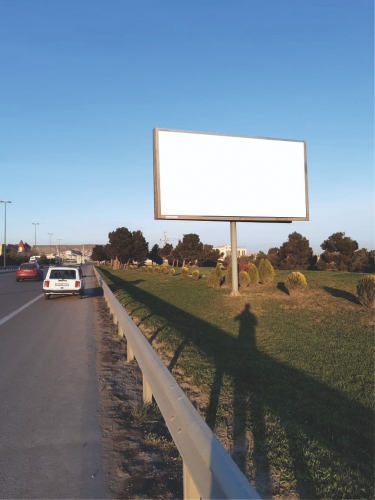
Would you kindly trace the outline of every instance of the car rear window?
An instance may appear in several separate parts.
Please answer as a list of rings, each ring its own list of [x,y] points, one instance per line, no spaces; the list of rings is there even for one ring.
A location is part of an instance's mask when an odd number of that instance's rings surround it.
[[[23,269],[34,269],[35,265],[34,267],[34,264],[21,264],[20,268]]]
[[[52,270],[50,274],[50,279],[76,279],[76,271],[74,270]]]

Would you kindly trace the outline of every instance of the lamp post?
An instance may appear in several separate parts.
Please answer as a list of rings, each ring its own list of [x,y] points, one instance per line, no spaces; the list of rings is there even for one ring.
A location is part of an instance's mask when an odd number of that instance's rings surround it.
[[[37,251],[36,244],[36,226],[40,224],[38,223],[32,223],[35,227],[35,248],[34,246],[35,250],[34,249],[35,253],[36,254],[34,254],[36,258]]]
[[[60,257],[60,243],[61,239],[58,239],[59,245],[59,251],[58,249],[59,255],[59,259]]]
[[[0,203],[4,203],[5,208],[4,223],[4,269],[6,265],[6,207],[7,203],[11,203],[13,202],[9,201],[0,200]]]
[[[49,262],[51,266],[51,262],[52,256],[51,258],[52,253],[51,246],[51,236],[54,234],[52,233],[47,233],[50,237],[50,255]]]

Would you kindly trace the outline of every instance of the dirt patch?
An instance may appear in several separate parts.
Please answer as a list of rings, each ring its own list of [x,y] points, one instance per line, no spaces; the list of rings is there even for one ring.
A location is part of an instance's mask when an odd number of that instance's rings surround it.
[[[142,401],[142,373],[135,362],[128,363],[126,359],[126,340],[117,336],[117,329],[112,322],[104,297],[93,297],[96,319],[97,370],[99,381],[99,393],[100,423],[102,431],[102,443],[104,459],[104,466],[111,498],[127,499],[136,498],[171,499],[182,498],[182,461],[165,425],[163,418],[155,407],[150,408],[137,418],[137,409],[145,410]]]

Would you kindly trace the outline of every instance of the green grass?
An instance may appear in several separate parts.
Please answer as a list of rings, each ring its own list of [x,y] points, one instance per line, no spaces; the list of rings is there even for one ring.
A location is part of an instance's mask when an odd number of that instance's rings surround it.
[[[308,498],[373,498],[374,418],[373,414],[374,384],[373,380],[374,312],[361,306],[356,297],[356,286],[362,275],[351,273],[332,273],[304,272],[309,288],[299,294],[288,296],[283,283],[289,272],[276,271],[274,283],[245,289],[240,297],[229,297],[230,288],[211,289],[206,287],[206,280],[182,279],[178,269],[175,276],[126,270],[112,272],[107,268],[99,268],[102,276],[150,341],[157,341],[169,358],[169,369],[177,375],[183,373],[186,381],[199,390],[207,423],[214,430],[224,425],[234,443],[242,436],[246,442],[245,448],[233,452],[234,458],[262,496],[274,496]],[[209,269],[200,269],[200,273],[208,276]]]

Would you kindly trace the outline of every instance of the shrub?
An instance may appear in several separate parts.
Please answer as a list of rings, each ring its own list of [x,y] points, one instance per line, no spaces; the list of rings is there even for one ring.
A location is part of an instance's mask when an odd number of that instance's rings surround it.
[[[220,281],[220,283],[223,277],[222,274],[223,274],[222,272],[221,265],[219,264],[217,264],[214,270],[215,274]]]
[[[163,267],[162,269],[165,275],[169,273],[169,268],[167,266],[163,266]]]
[[[181,275],[183,278],[187,278],[189,273],[189,268],[185,266],[184,265],[181,269]]]
[[[153,269],[154,274],[155,273],[159,273],[160,268],[158,267],[160,266],[154,266]]]
[[[152,266],[147,266],[147,271],[148,273],[152,273],[153,271],[153,270]]]
[[[226,277],[225,278],[225,282],[227,285],[231,285],[232,279],[232,267],[230,264],[227,269]]]
[[[357,285],[357,292],[358,298],[361,304],[365,306],[370,308],[375,306],[375,275],[366,275],[361,279]]]
[[[207,280],[207,287],[213,288],[217,288],[220,287],[222,280],[222,273],[220,265],[218,264],[215,269],[212,269],[209,274]]]
[[[199,278],[200,273],[198,269],[195,269],[192,273],[192,277],[193,279],[198,280]]]
[[[239,283],[241,288],[245,288],[249,285],[250,281],[250,277],[248,272],[244,271],[240,271],[239,274]]]
[[[175,270],[172,266],[168,271],[169,275],[173,276],[175,274]]]
[[[268,259],[261,259],[258,268],[259,275],[259,279],[263,284],[270,283],[273,281],[275,273],[274,269],[272,265]]]
[[[307,282],[305,277],[302,273],[298,272],[291,272],[287,277],[284,283],[289,293],[290,294],[294,292],[302,291],[306,289],[307,286]]]
[[[258,284],[259,282],[259,275],[258,270],[255,264],[250,264],[249,270],[248,272],[250,280],[249,286],[254,286]]]

